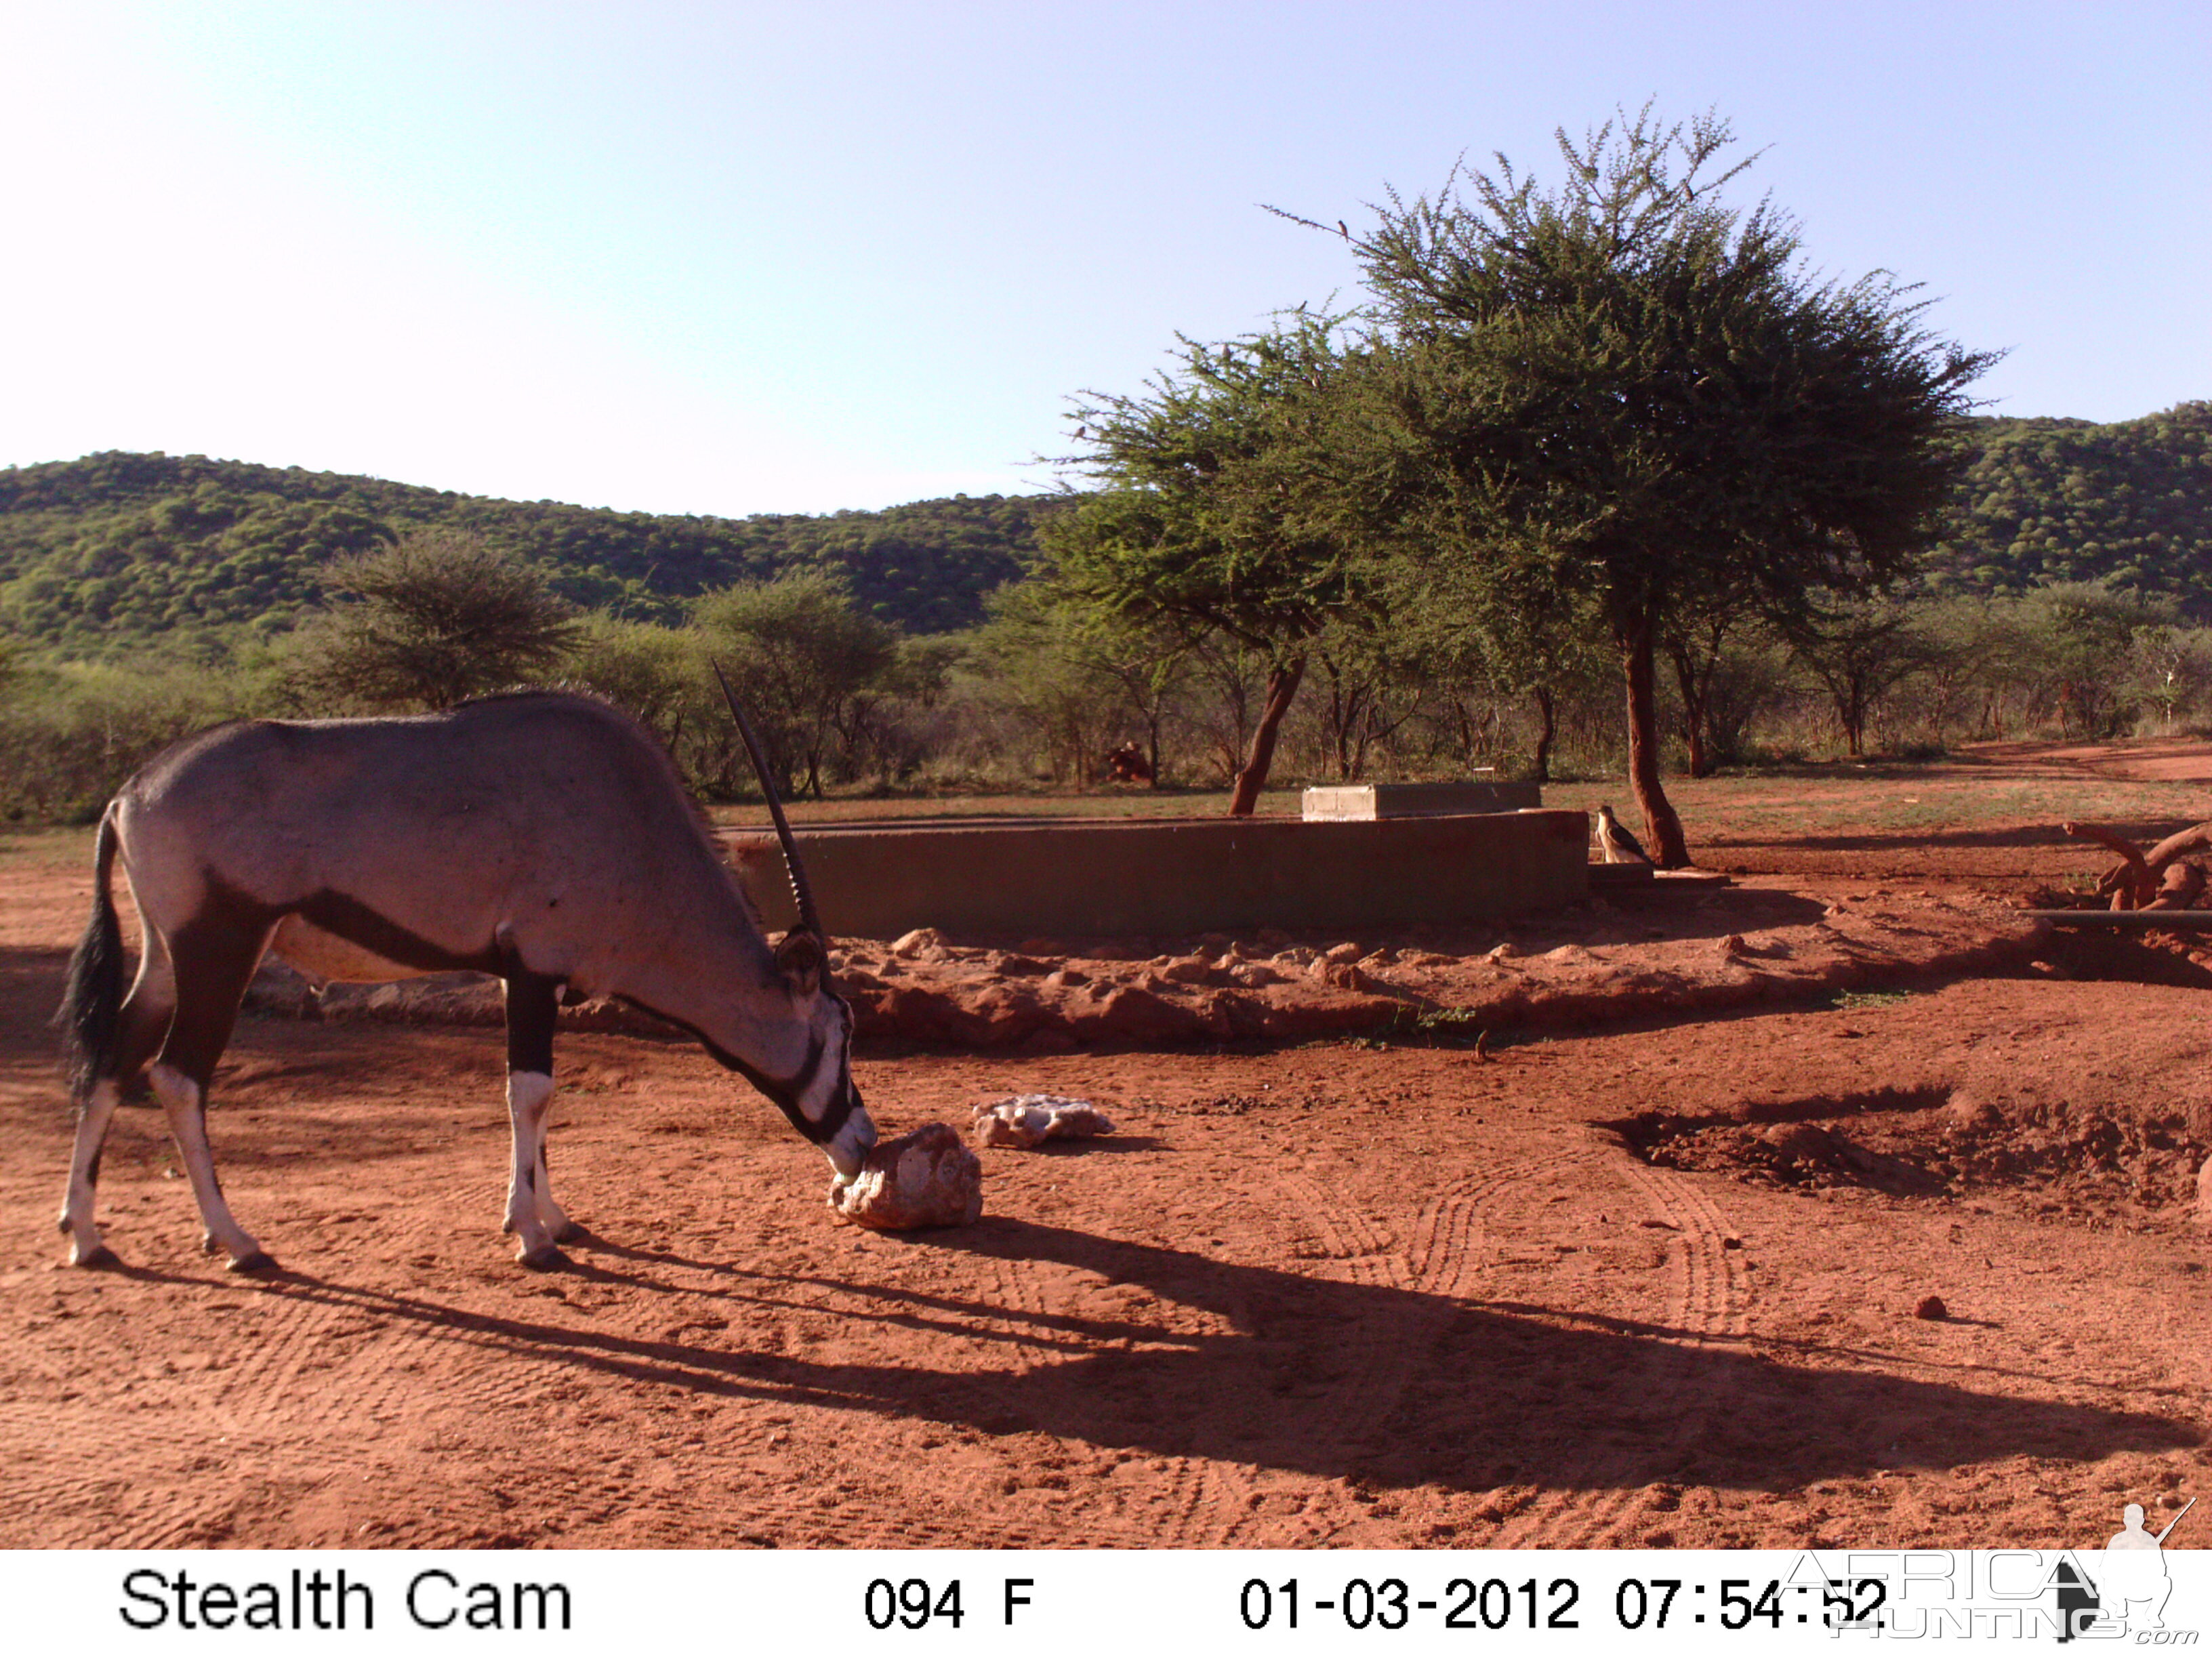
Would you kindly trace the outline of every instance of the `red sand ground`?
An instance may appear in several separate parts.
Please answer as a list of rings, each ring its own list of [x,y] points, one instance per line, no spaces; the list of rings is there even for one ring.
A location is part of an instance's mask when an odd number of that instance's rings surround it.
[[[2109,1534],[2125,1501],[2162,1513],[2212,1486],[2212,1277],[2186,1198],[2212,1130],[2211,972],[2157,946],[2047,945],[2010,977],[1899,980],[1909,989],[1624,1024],[1529,1027],[1494,1050],[1343,1037],[1144,1052],[873,1051],[857,1073],[888,1134],[1030,1090],[1096,1099],[1121,1133],[1061,1151],[986,1152],[987,1216],[975,1228],[886,1237],[832,1225],[822,1160],[693,1046],[615,1033],[567,1036],[552,1159],[563,1202],[594,1231],[568,1274],[526,1274],[498,1233],[506,1139],[497,1036],[483,1030],[247,1020],[219,1079],[214,1135],[234,1206],[289,1271],[266,1282],[232,1278],[196,1252],[197,1221],[155,1110],[126,1110],[109,1146],[100,1208],[124,1272],[68,1271],[54,1227],[68,1133],[44,1024],[88,884],[81,872],[15,866],[0,930],[0,1545],[2074,1545]],[[1542,922],[1561,992],[1644,972],[1637,951],[1720,953],[1717,939],[1626,938],[1622,912]],[[1886,938],[1953,936],[1974,901],[1812,879],[1792,904],[1883,906]],[[2155,974],[2149,985],[2066,974]]]

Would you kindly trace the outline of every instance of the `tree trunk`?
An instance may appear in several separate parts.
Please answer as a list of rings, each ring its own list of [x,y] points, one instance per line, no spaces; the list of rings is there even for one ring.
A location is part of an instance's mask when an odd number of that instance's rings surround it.
[[[1686,719],[1686,734],[1688,756],[1689,775],[1694,780],[1711,776],[1716,769],[1711,758],[1705,736],[1705,725],[1701,707],[1698,711],[1688,714]]]
[[[1846,670],[1822,675],[1831,695],[1831,702],[1846,743],[1847,757],[1856,759],[1864,757],[1864,730],[1871,700],[1862,678]]]
[[[1865,711],[1863,703],[1855,696],[1839,712],[1846,736],[1848,757],[1854,759],[1863,758],[1864,754],[1864,735]]]
[[[1717,649],[1701,673],[1692,659],[1689,645],[1678,641],[1670,645],[1668,653],[1674,670],[1684,711],[1684,730],[1688,753],[1689,775],[1695,780],[1711,776],[1715,770],[1707,740],[1707,709],[1713,666],[1717,661]]]
[[[1231,816],[1251,816],[1268,777],[1279,727],[1302,680],[1307,661],[1303,653],[1286,664],[1272,665],[1267,673],[1266,699],[1261,718],[1254,732],[1249,753],[1237,777],[1229,811]]]
[[[1534,690],[1540,714],[1540,725],[1534,761],[1534,781],[1540,784],[1550,783],[1550,761],[1556,740],[1556,696],[1549,685],[1539,685]]]
[[[1626,684],[1630,779],[1645,823],[1649,848],[1658,868],[1686,868],[1690,863],[1682,826],[1663,789],[1660,767],[1660,740],[1657,728],[1655,661],[1655,618],[1649,605],[1640,608],[1616,635]]]

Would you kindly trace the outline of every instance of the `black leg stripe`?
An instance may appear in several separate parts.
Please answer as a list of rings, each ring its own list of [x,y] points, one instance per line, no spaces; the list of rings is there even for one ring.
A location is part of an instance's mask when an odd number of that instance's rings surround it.
[[[553,1046],[559,1003],[560,981],[529,973],[517,965],[506,970],[506,1015],[508,1070],[551,1075]]]

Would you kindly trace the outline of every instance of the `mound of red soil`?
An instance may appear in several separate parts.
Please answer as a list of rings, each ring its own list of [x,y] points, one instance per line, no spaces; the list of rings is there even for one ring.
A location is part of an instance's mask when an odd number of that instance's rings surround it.
[[[1577,1026],[1808,998],[1921,976],[1983,970],[2031,956],[2046,936],[2044,926],[1994,902],[1964,896],[1754,882],[1735,887],[1628,891],[1492,928],[1411,931],[1355,939],[1261,933],[1167,939],[1025,940],[1017,948],[919,931],[894,942],[849,940],[832,956],[839,989],[854,1007],[862,1038],[1036,1052],[1374,1032]],[[501,1017],[495,982],[448,975],[390,986],[313,988],[278,964],[264,969],[248,1006],[308,1018],[495,1025]],[[658,1022],[610,1004],[563,1012],[577,1029],[659,1030]]]

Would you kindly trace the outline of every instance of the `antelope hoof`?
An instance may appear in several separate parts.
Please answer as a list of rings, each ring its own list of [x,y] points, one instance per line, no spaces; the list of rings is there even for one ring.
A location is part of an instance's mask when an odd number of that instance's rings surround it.
[[[119,1268],[123,1264],[112,1250],[103,1243],[84,1252],[71,1252],[70,1265],[79,1268],[96,1270],[109,1270]]]
[[[227,1265],[228,1273],[244,1275],[271,1273],[277,1270],[277,1262],[264,1251],[256,1248],[241,1255],[232,1258]]]
[[[551,1234],[557,1243],[572,1243],[580,1241],[589,1237],[588,1230],[580,1224],[571,1219],[565,1222]]]
[[[538,1248],[520,1253],[516,1260],[524,1267],[534,1272],[550,1272],[560,1270],[571,1265],[568,1257],[555,1245],[550,1243]]]

